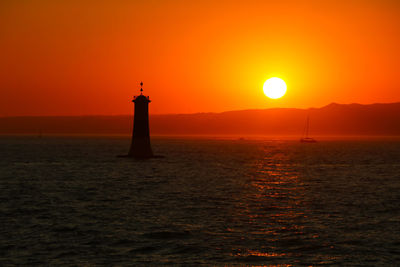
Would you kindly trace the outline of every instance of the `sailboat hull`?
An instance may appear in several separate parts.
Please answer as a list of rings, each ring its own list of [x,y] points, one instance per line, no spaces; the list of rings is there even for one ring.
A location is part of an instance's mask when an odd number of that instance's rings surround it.
[[[303,143],[316,143],[317,141],[315,139],[311,138],[304,138],[300,139],[300,142]]]

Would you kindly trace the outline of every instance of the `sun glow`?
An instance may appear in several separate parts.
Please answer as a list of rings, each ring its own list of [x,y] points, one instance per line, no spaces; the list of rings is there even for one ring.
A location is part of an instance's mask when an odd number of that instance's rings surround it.
[[[285,95],[287,88],[286,84],[282,79],[275,77],[269,79],[264,83],[263,88],[264,94],[268,97],[272,99],[276,99],[280,98]]]

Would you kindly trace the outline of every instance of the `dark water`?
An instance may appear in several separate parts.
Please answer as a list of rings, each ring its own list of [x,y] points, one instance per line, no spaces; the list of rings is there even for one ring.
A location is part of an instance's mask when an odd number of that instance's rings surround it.
[[[400,265],[400,141],[328,141],[315,144],[302,144],[292,141],[262,141],[153,139],[153,149],[166,158],[143,161],[115,158],[128,150],[129,138],[41,138],[27,137],[13,138],[1,137],[0,142],[0,265],[158,265],[162,264],[183,265],[338,265]]]

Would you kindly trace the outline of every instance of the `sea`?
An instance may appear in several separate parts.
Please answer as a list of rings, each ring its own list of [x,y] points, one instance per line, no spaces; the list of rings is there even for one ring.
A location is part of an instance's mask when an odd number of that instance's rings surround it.
[[[400,141],[391,139],[339,140],[322,140],[314,144],[303,144],[297,140],[175,137],[152,137],[153,152],[164,157],[144,160],[116,157],[127,153],[131,140],[127,137],[2,136],[0,140],[0,266],[7,266],[197,266],[400,266]]]

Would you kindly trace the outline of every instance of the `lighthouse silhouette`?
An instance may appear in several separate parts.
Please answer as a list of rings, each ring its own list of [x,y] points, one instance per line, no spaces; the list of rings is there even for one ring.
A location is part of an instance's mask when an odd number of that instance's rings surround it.
[[[134,102],[134,117],[132,139],[131,146],[127,157],[144,158],[149,158],[153,157],[153,154],[150,142],[149,121],[148,106],[150,102],[149,96],[143,96],[143,82],[140,83],[141,89],[140,88],[141,94],[133,99],[132,102]]]

